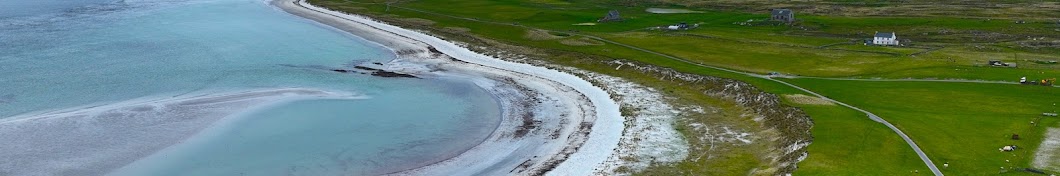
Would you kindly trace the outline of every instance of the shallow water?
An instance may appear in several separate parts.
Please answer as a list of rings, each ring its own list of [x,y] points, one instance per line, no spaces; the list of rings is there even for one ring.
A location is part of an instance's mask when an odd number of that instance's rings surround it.
[[[300,175],[375,174],[421,166],[459,153],[485,138],[498,121],[499,108],[486,92],[465,81],[444,79],[392,79],[337,73],[315,68],[345,68],[357,63],[384,62],[394,57],[385,48],[316,23],[284,13],[259,0],[193,0],[85,1],[70,3],[60,0],[20,2],[16,7],[0,2],[0,11],[23,7],[30,10],[0,12],[0,76],[0,135],[0,167],[0,175],[95,175],[109,173],[120,175],[283,175],[291,173]],[[214,97],[211,103],[186,103],[190,99],[257,90],[273,90],[282,88],[297,88],[354,94],[359,98],[327,96],[289,98],[286,93],[252,98]],[[49,5],[54,2],[64,2],[62,7]]]

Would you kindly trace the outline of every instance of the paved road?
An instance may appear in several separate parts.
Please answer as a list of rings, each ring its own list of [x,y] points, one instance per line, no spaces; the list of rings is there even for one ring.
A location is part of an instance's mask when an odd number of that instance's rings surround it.
[[[677,57],[634,46],[609,40],[588,34],[575,33],[574,35],[590,38],[612,44],[656,55],[698,66],[708,68],[770,80],[795,88],[823,99],[861,112],[866,114],[870,119],[883,124],[902,137],[907,143],[917,154],[934,175],[939,176],[943,175],[937,167],[910,137],[892,124],[880,117],[870,112],[842,102],[828,98],[815,92],[809,90],[780,80],[774,79],[770,76],[728,69],[699,63]],[[992,81],[962,80],[938,80],[916,79],[867,79],[833,78],[805,77],[795,76],[784,76],[784,78],[807,78],[833,80],[864,81],[913,81],[936,82],[956,82],[979,83],[1014,84],[1019,84],[1014,82]],[[478,22],[520,27],[524,28],[557,32],[565,32],[563,31],[557,31],[535,28],[512,23],[486,21],[473,18],[462,17],[410,8],[393,5],[390,6],[393,8],[397,8],[430,14]]]
[[[778,76],[772,76],[775,78],[787,78],[796,79],[800,78],[815,79],[830,80],[853,81],[857,81],[880,82],[937,82],[960,83],[973,83],[996,84],[1021,84],[1017,82],[1001,81],[977,80],[946,79],[887,79],[873,79],[851,78],[837,78],[815,77],[803,76],[783,75]],[[1051,87],[1060,87],[1060,85],[1054,85]]]

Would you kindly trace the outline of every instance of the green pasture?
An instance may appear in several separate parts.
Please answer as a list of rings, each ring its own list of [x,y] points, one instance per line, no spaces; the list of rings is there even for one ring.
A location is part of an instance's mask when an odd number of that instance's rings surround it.
[[[955,175],[980,175],[998,172],[1000,167],[1013,167],[1024,168],[1029,167],[1035,150],[1040,143],[1046,127],[1056,127],[1060,121],[1057,117],[1042,117],[1042,112],[1055,112],[1060,109],[1060,91],[1052,87],[1025,85],[926,82],[881,82],[841,81],[810,79],[790,79],[785,81],[813,90],[826,96],[872,112],[889,121],[910,136],[931,158],[937,164],[949,162],[951,166],[943,170],[944,173]],[[1016,145],[1022,148],[1014,152],[999,152],[998,149],[1006,145]],[[1010,139],[1012,134],[1018,134],[1021,140]],[[1037,126],[1031,125],[1032,120]]]

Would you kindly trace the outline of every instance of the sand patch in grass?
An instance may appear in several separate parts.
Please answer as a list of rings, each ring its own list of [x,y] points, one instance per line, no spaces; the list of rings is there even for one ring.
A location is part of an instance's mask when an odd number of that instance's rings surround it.
[[[470,28],[456,27],[445,27],[441,29],[441,30],[449,32],[458,33],[466,33],[472,30],[468,29]]]
[[[565,36],[560,36],[554,35],[548,31],[543,30],[531,29],[526,31],[528,32],[523,36],[526,38],[532,40],[551,40],[565,38]]]
[[[561,40],[560,43],[565,45],[576,46],[592,46],[601,45],[605,44],[603,42],[588,38],[579,38],[577,39],[573,39]]]
[[[789,94],[785,95],[782,95],[791,102],[799,104],[812,105],[834,105],[834,103],[830,101],[817,97],[809,96],[801,94]]]
[[[404,18],[400,20],[407,22],[419,25],[430,26],[435,24],[437,22],[435,22],[431,20],[419,18]]]

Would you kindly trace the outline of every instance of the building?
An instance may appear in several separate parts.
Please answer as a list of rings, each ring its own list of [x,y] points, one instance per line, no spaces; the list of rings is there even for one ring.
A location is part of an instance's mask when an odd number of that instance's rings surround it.
[[[597,21],[600,22],[604,22],[617,21],[621,21],[622,19],[620,16],[619,11],[615,10],[610,10],[607,15]]]
[[[699,25],[700,24],[689,25],[685,22],[682,22],[674,25],[666,26],[666,29],[669,30],[686,30],[698,27]]]
[[[794,13],[789,9],[773,9],[771,14],[771,18],[770,19],[774,21],[779,21],[787,23],[791,23],[795,21]]]
[[[890,45],[895,46],[899,45],[899,42],[894,32],[887,33],[887,32],[882,33],[878,32],[876,32],[872,41],[873,46],[874,45]]]

